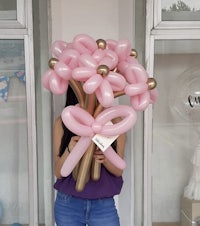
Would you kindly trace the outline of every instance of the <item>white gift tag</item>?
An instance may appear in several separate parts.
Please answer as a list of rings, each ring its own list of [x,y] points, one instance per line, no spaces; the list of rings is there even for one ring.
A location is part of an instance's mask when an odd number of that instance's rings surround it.
[[[102,151],[104,152],[117,138],[120,135],[111,136],[107,137],[109,136],[105,136],[98,134],[96,134],[92,139],[92,140],[101,150]],[[107,123],[108,126],[108,124],[112,124],[114,123],[111,122]]]

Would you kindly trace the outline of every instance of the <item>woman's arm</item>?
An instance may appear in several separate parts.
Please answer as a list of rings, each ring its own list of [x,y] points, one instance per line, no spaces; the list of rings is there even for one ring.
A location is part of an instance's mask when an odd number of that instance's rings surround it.
[[[54,173],[57,178],[61,178],[62,176],[60,172],[63,165],[70,152],[74,147],[78,141],[79,140],[79,136],[73,136],[70,141],[68,146],[62,156],[60,158],[59,153],[60,147],[63,134],[62,121],[61,117],[58,117],[55,121],[54,125],[53,134],[53,140],[54,158]]]
[[[59,152],[61,141],[63,134],[62,122],[61,117],[59,117],[55,120],[54,124],[53,133],[53,141],[54,159],[54,173],[57,178],[61,178],[62,177],[60,173],[62,166],[65,160],[69,154],[68,150],[67,152],[66,150],[60,158],[59,153]]]

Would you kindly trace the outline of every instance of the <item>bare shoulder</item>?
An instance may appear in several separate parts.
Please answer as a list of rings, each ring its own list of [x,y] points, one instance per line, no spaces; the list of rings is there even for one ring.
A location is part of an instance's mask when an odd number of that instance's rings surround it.
[[[55,119],[53,129],[54,133],[54,137],[55,135],[56,137],[62,135],[63,133],[62,120],[60,116],[59,117]]]
[[[61,116],[60,116],[56,118],[54,122],[54,128],[62,125],[62,121]]]
[[[58,152],[60,144],[61,139],[63,135],[63,132],[62,121],[61,117],[59,117],[55,119],[54,123],[53,134],[53,138],[54,148],[56,151],[57,152]]]

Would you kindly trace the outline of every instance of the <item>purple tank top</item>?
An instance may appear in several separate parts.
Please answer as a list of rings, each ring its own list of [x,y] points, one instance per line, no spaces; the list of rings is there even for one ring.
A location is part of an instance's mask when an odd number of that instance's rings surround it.
[[[69,195],[85,199],[92,199],[107,198],[112,197],[120,193],[123,184],[123,180],[121,176],[117,177],[108,172],[102,164],[101,169],[101,175],[99,180],[94,182],[91,178],[85,186],[84,190],[81,192],[76,191],[75,186],[76,186],[76,182],[71,173],[68,177],[60,178],[62,179],[57,179],[54,185],[55,189]]]

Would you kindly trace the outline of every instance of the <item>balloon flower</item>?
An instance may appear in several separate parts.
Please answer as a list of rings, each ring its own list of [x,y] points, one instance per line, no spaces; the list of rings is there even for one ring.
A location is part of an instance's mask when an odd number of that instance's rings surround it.
[[[69,43],[62,41],[55,41],[52,45],[52,57],[49,61],[49,70],[47,70],[42,79],[43,86],[55,95],[60,95],[65,93],[70,85],[74,91],[79,102],[78,106],[69,106],[63,109],[61,117],[66,127],[74,133],[81,137],[63,164],[61,171],[61,175],[66,177],[73,172],[73,175],[76,180],[76,187],[77,191],[82,191],[87,181],[88,173],[94,180],[98,180],[100,176],[100,164],[93,162],[93,152],[96,146],[93,141],[94,135],[99,135],[107,137],[117,136],[128,131],[135,125],[137,118],[137,111],[144,111],[148,106],[156,101],[158,95],[156,87],[156,80],[148,75],[145,69],[137,60],[137,54],[136,50],[132,49],[129,41],[124,39],[118,41],[110,39],[106,40],[102,39],[95,40],[87,34],[79,34]],[[126,165],[124,160],[118,156],[111,146],[107,146],[106,150],[102,150],[107,158],[117,167],[121,169],[125,169]],[[122,95],[126,95],[130,100],[130,106],[126,105],[115,105],[114,99]],[[117,123],[110,123],[116,118],[121,118],[121,121]]]

